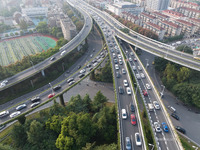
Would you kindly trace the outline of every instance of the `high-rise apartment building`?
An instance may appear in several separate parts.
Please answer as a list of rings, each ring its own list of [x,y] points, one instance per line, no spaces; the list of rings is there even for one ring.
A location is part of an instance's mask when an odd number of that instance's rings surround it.
[[[164,10],[168,9],[169,4],[170,0],[147,0],[147,4],[146,2],[147,5],[146,6],[148,10],[155,10],[159,11],[160,10]]]

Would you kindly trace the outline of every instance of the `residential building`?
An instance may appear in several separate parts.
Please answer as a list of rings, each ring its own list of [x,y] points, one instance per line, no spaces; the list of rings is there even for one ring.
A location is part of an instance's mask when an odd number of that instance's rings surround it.
[[[169,3],[170,0],[146,0],[146,6],[147,10],[151,11],[155,11],[155,10],[159,11],[160,10],[164,10],[168,9]]]
[[[178,9],[178,13],[179,12],[183,14],[188,17],[197,19],[200,18],[200,10],[192,9],[194,8],[183,7],[179,7]]]
[[[174,23],[166,20],[163,20],[159,22],[158,25],[165,29],[166,32],[165,33],[166,36],[176,36],[181,34],[181,27]]]
[[[151,22],[155,24],[156,24],[156,17],[153,16],[149,14],[142,12],[144,13],[139,14],[139,18],[143,21],[141,22]]]
[[[171,10],[164,10],[161,12],[165,15],[169,16],[171,21],[178,19],[186,19],[186,16],[181,13]]]
[[[144,9],[135,4],[128,2],[119,2],[112,4],[108,4],[106,5],[106,9],[107,9],[117,15],[120,16],[122,12],[125,12],[137,15],[138,14],[142,12],[143,10]]]
[[[47,7],[34,7],[32,8],[22,8],[22,14],[24,14],[28,16],[29,17],[37,17],[42,16],[47,17],[48,9]]]
[[[187,20],[191,23],[196,25],[195,33],[200,34],[200,19],[190,18]]]
[[[182,30],[181,32],[186,35],[189,36],[193,35],[195,31],[196,27],[194,24],[184,20],[178,19],[174,21],[177,25],[181,26]]]
[[[158,35],[158,39],[161,40],[162,40],[165,34],[165,29],[156,24],[149,22],[144,22],[143,25],[143,27],[152,31]]]
[[[63,34],[65,39],[69,41],[76,35],[76,27],[73,23],[69,18],[63,18],[65,19],[60,19],[60,23],[62,31]]]
[[[161,21],[165,20],[169,20],[170,17],[159,12],[153,12],[150,14],[158,19],[156,20],[161,20]]]
[[[198,10],[200,10],[200,7],[197,3],[184,1],[178,0],[171,0],[170,5],[171,7],[176,9],[177,8],[182,7],[186,7]]]

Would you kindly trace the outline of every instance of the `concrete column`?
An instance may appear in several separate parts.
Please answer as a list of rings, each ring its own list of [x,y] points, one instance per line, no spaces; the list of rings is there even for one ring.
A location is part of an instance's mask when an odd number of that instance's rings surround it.
[[[63,107],[64,106],[65,106],[63,94],[61,94],[59,95],[60,103]]]
[[[45,73],[44,70],[41,70],[42,76],[45,77]]]

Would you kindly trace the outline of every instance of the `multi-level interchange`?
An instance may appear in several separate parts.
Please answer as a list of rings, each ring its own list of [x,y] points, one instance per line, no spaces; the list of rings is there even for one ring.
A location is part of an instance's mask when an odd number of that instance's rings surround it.
[[[96,22],[102,31],[108,46],[108,51],[101,51],[98,56],[89,60],[88,57],[86,62],[94,60],[93,64],[87,64],[82,67],[80,71],[66,76],[59,84],[53,87],[50,83],[51,89],[40,92],[37,92],[36,96],[30,100],[35,103],[28,101],[23,101],[17,108],[11,107],[6,108],[1,112],[1,116],[6,116],[0,120],[0,123],[9,123],[11,118],[13,118],[22,113],[19,111],[25,107],[32,108],[43,103],[49,99],[57,97],[65,92],[72,85],[80,81],[83,77],[87,75],[101,63],[109,53],[111,59],[115,86],[115,92],[118,103],[118,112],[120,131],[120,144],[122,150],[129,149],[141,149],[145,150],[148,148],[145,146],[151,143],[145,143],[144,133],[138,108],[138,103],[136,99],[138,94],[141,93],[143,101],[148,112],[148,117],[150,121],[152,129],[154,133],[153,135],[158,149],[167,150],[182,150],[183,148],[177,134],[159,94],[146,70],[149,64],[148,63],[144,66],[132,48],[123,45],[122,41],[135,46],[135,49],[139,48],[152,54],[164,58],[168,60],[195,70],[200,71],[200,62],[194,59],[192,55],[191,55],[174,50],[172,46],[159,42],[132,31],[128,35],[119,29],[127,28],[110,15],[94,7],[83,1],[75,0],[68,0],[67,2],[81,12],[84,17],[85,23],[82,29],[69,43],[62,47],[58,53],[53,56],[57,60],[66,55],[76,47],[83,42],[88,35],[92,28],[92,23]],[[34,66],[34,69],[30,68],[9,78],[6,86],[0,89],[2,91],[7,88],[9,88],[22,81],[39,72],[42,72],[54,62],[48,59]],[[135,77],[137,85],[133,86],[129,70]],[[31,112],[28,108],[23,113]],[[56,92],[56,91],[61,88],[61,92]],[[129,64],[131,70],[127,69]]]

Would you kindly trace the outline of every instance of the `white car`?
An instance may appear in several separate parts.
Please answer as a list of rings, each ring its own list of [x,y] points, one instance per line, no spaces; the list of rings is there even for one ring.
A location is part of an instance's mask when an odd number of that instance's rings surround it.
[[[151,90],[151,85],[147,83],[146,86],[147,89],[150,90]]]
[[[132,51],[130,54],[132,57],[134,55]]]
[[[137,146],[141,146],[142,144],[141,138],[139,133],[137,131],[135,134],[135,141]]]
[[[67,52],[65,51],[66,50],[62,51],[60,55],[62,56],[63,55]]]
[[[136,66],[132,66],[132,69],[135,71],[136,70]]]
[[[145,78],[145,77],[144,73],[140,73],[141,78]]]
[[[140,74],[136,74],[136,78],[139,79],[141,79]]]
[[[159,123],[158,122],[154,122],[154,127],[156,132],[161,132],[162,131]]]
[[[129,58],[129,61],[132,62],[132,58]]]
[[[127,87],[129,85],[127,80],[125,80],[127,79],[123,80],[124,86]]]
[[[123,67],[122,69],[122,73],[125,74],[126,74],[126,71]]]
[[[122,65],[123,63],[121,59],[119,59],[119,64]]]
[[[142,71],[141,70],[143,69],[139,66],[138,65],[138,70]]]
[[[154,104],[155,109],[158,109],[156,110],[160,109],[160,106],[158,102],[157,101],[153,101],[153,106]]]
[[[127,116],[126,109],[122,109],[122,119],[127,119]]]
[[[115,69],[118,70],[119,70],[119,68],[118,64],[115,64]]]
[[[22,113],[19,111],[17,111],[13,113],[10,115],[10,118],[13,118],[19,115],[20,114]]]
[[[31,103],[31,108],[32,108],[40,104],[40,102],[36,102],[32,104]]]
[[[121,59],[122,59],[121,55],[119,54],[118,53],[118,58]]]
[[[82,69],[80,72],[81,74],[84,73],[85,73],[85,69]]]
[[[131,95],[131,91],[130,87],[127,87],[126,90],[128,95]]]

